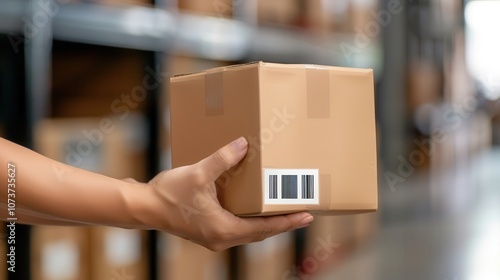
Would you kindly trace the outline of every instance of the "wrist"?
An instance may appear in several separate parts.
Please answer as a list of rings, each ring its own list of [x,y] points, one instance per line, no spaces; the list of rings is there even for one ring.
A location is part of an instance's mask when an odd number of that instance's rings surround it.
[[[139,229],[155,229],[150,220],[150,216],[149,205],[152,202],[150,198],[150,194],[151,190],[147,184],[138,183],[124,182],[125,186],[122,188],[120,188],[127,213],[128,219],[130,223],[129,227]]]

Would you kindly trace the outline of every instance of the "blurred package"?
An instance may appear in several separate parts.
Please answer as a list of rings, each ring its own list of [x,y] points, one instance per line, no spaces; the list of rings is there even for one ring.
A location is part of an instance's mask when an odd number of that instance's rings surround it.
[[[120,6],[141,5],[152,5],[154,1],[150,0],[64,0],[65,5],[66,4],[77,3],[88,3],[101,5],[114,6]]]
[[[300,273],[298,270],[297,275],[314,275],[319,273],[328,268],[332,268],[337,266],[351,254],[354,248],[355,240],[355,234],[354,225],[356,215],[347,215],[345,216],[323,216],[315,217],[315,221],[306,229],[307,232],[305,242],[305,253],[300,264]]]
[[[213,252],[203,247],[192,242],[166,233],[161,233],[160,266],[160,279],[179,280],[191,279],[204,280],[225,280],[229,279],[228,270],[229,272],[228,261],[228,251],[218,252]]]
[[[178,0],[178,6],[180,10],[192,13],[202,14],[210,16],[221,17],[231,17],[233,10],[233,1],[229,0],[200,1],[198,0]]]
[[[89,228],[83,227],[67,227],[37,226],[32,228],[31,248],[32,280],[85,280],[89,279]]]
[[[130,177],[139,181],[144,180],[146,135],[144,121],[140,116],[130,114],[124,121],[118,116],[108,116],[100,118],[77,118],[45,119],[37,124],[35,132],[35,149],[41,154],[53,159],[76,167],[103,174],[114,178],[121,179]]]
[[[492,141],[494,145],[500,145],[500,113],[498,113],[492,120]]]
[[[2,239],[0,243],[0,254],[3,258],[0,258],[0,280],[5,280],[7,275],[7,263],[8,259],[7,254],[7,241]],[[7,238],[6,226],[2,223],[2,226],[0,230],[0,235],[3,237]],[[0,133],[0,138],[1,136],[1,131]],[[7,261],[2,261],[5,259]]]
[[[93,227],[91,230],[91,244],[90,248],[91,254],[90,262],[91,268],[91,279],[99,280],[120,279],[128,277],[135,279],[146,279],[148,274],[148,261],[146,249],[147,235],[146,231],[106,227]]]
[[[240,275],[239,279],[244,280],[278,279],[286,279],[282,277],[293,267],[295,253],[294,244],[293,233],[287,232],[269,238],[259,242],[247,244],[241,247],[242,249],[239,256],[239,261]]]
[[[98,118],[113,113],[119,114],[121,118],[127,118],[132,112],[137,113],[143,112],[147,103],[146,98],[147,94],[146,89],[150,85],[159,87],[162,77],[154,65],[144,67],[143,59],[144,54],[139,51],[104,47],[100,47],[67,43],[55,42],[52,67],[53,77],[51,87],[51,117],[68,117],[72,118],[93,117]]]
[[[355,251],[361,248],[370,241],[377,229],[377,213],[366,213],[357,215],[331,216],[320,216],[316,217],[314,222],[306,229],[305,250],[300,262],[297,266],[300,266],[294,274],[289,273],[289,276],[299,276],[303,279],[308,279],[314,275],[319,275],[334,270],[340,266],[353,255]]]
[[[259,23],[264,24],[287,25],[296,25],[299,18],[300,18],[301,8],[299,1],[281,0],[269,1],[261,0],[257,0],[257,18]]]
[[[373,72],[371,69],[360,69],[313,65],[292,65],[255,62],[246,64],[212,69],[197,73],[173,77],[170,86],[172,157],[173,167],[192,164],[208,156],[224,145],[241,136],[249,141],[247,157],[238,165],[222,175],[217,183],[221,190],[219,199],[223,207],[238,215],[272,215],[306,210],[330,214],[345,214],[377,210],[377,167]]]

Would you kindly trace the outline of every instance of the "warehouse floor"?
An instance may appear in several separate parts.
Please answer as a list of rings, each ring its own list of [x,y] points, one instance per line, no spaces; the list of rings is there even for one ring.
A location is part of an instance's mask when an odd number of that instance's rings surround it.
[[[386,195],[387,200],[381,201],[380,222],[379,231],[368,244],[352,255],[340,265],[317,279],[341,279],[384,280],[388,279],[443,280],[496,280],[500,274],[500,149],[496,149],[470,160],[464,165],[446,171],[416,176],[394,191]]]

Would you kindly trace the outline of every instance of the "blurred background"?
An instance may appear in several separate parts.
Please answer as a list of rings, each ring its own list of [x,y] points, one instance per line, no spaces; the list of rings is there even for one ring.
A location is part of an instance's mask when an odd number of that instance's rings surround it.
[[[160,232],[97,227],[16,226],[16,273],[6,273],[6,227],[2,226],[0,249],[0,279],[76,280],[189,279],[223,280],[244,279],[396,279],[483,280],[500,279],[500,51],[500,1],[466,0],[209,0],[0,0],[0,136],[35,150],[56,160],[118,178],[132,177],[143,182],[170,166],[169,138],[168,82],[170,76],[214,67],[259,60],[271,62],[317,64],[373,68],[375,76],[379,156],[379,212],[367,214],[318,218],[309,228],[271,238],[262,242],[215,253],[183,240]],[[105,129],[110,123],[114,128],[112,132]]]

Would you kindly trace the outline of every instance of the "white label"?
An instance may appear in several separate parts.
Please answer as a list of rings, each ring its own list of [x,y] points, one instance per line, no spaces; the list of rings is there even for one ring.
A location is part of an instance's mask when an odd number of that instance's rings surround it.
[[[52,242],[44,246],[42,250],[42,265],[41,263],[44,278],[56,280],[63,279],[75,279],[79,274],[80,252],[77,243],[67,240],[59,240],[61,241]]]
[[[264,198],[265,204],[319,204],[319,186],[318,169],[264,169]]]
[[[124,266],[131,265],[139,261],[141,257],[141,232],[138,230],[132,230],[117,228],[106,228],[104,244],[105,253],[106,257],[111,264],[115,266]]]

